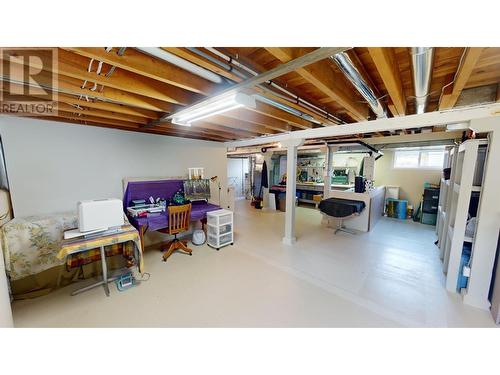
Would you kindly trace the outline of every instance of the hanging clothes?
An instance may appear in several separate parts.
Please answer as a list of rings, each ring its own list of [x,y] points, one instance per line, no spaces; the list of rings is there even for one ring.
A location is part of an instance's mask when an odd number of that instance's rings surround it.
[[[262,194],[263,188],[267,188],[269,187],[268,178],[268,174],[266,161],[263,162],[261,181],[261,187],[259,195],[262,199]]]

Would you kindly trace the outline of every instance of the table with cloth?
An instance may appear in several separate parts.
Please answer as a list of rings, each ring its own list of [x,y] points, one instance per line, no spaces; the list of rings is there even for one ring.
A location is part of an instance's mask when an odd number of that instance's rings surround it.
[[[57,257],[62,245],[64,231],[78,227],[76,215],[73,211],[55,214],[15,218],[0,228],[0,246],[4,256],[7,275],[9,279],[13,299],[20,299],[31,298],[47,294],[58,287],[58,276],[62,273],[60,280],[60,286],[64,286],[76,281],[82,277],[86,279],[99,275],[101,271],[97,261],[101,259],[100,248],[69,255],[65,260]],[[134,241],[129,241],[125,243],[115,243],[105,247],[105,252],[110,269],[117,269],[129,265],[131,261],[137,262]]]
[[[144,200],[148,201],[149,197],[158,198],[169,200],[173,197],[176,192],[184,190],[184,181],[179,179],[174,179],[170,180],[138,181],[128,182],[123,199],[124,208],[124,212],[127,213],[127,207],[131,206],[133,200]],[[165,211],[148,217],[128,217],[130,222],[139,232],[144,251],[144,236],[147,231],[156,231],[168,227],[168,212]],[[218,210],[221,208],[217,205],[204,201],[192,201],[191,217],[191,221],[206,220],[207,212]]]
[[[120,228],[95,234],[87,237],[79,237],[71,239],[66,239],[62,241],[61,248],[57,255],[58,259],[63,260],[75,254],[82,254],[94,249],[99,248],[99,252],[101,263],[103,280],[90,286],[78,290],[72,293],[73,295],[100,285],[104,285],[105,293],[109,296],[108,282],[112,281],[113,278],[108,279],[107,272],[107,265],[105,253],[105,247],[112,245],[122,244],[130,242],[134,243],[134,257],[137,261],[137,266],[140,273],[144,273],[144,266],[142,254],[142,249],[138,232],[133,226],[127,223]]]

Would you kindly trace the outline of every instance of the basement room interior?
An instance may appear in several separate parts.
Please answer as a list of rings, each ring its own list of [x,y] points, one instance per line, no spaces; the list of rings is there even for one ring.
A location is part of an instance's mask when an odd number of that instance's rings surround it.
[[[1,48],[0,198],[0,325],[6,327],[45,328],[288,327],[496,327],[500,322],[500,277],[497,272],[499,246],[500,94],[500,47],[75,47]]]

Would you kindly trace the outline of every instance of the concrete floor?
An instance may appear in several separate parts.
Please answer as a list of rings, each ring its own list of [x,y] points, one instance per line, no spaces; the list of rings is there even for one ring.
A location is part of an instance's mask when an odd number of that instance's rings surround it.
[[[281,244],[284,213],[251,209],[247,201],[239,201],[235,215],[235,244],[218,252],[206,246],[192,246],[194,253],[192,257],[175,253],[165,264],[161,260],[161,254],[152,248],[145,253],[146,271],[151,274],[150,280],[125,292],[119,292],[111,284],[111,297],[106,298],[101,287],[73,297],[68,294],[79,286],[71,285],[42,298],[16,302],[12,305],[16,327],[400,327],[495,327],[488,312],[463,305],[458,296],[446,292],[437,249],[433,243],[435,239],[433,226],[382,218],[371,233],[353,235],[342,233],[334,235],[332,229],[321,226],[321,214],[314,209],[298,207],[297,212],[297,243],[292,247]]]

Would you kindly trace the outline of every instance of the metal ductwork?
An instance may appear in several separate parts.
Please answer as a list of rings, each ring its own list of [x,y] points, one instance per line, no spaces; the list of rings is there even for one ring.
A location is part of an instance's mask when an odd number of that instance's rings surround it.
[[[415,93],[416,113],[420,114],[424,113],[427,105],[430,88],[434,54],[434,49],[430,47],[412,47],[411,50],[412,70]]]
[[[364,79],[346,52],[341,52],[330,57],[337,65],[344,74],[353,85],[368,103],[370,107],[377,117],[378,118],[387,118],[387,112],[385,107],[375,94],[373,90]]]

